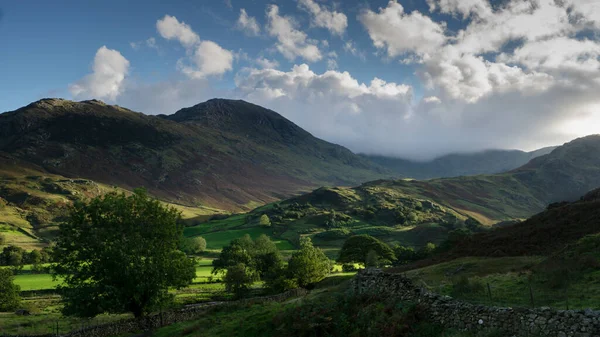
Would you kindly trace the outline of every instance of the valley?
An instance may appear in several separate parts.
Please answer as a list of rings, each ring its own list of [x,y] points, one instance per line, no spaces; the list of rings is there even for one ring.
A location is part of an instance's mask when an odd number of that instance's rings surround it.
[[[48,98],[0,116],[0,249],[20,248],[24,259],[30,252],[54,248],[61,235],[60,226],[69,220],[74,205],[89,203],[115,193],[133,197],[140,186],[163,206],[178,210],[183,241],[201,237],[207,241],[201,252],[188,253],[194,262],[194,276],[185,287],[168,289],[172,299],[167,310],[216,301],[231,301],[239,297],[231,288],[228,269],[214,274],[213,266],[237,242],[266,240],[282,261],[277,272],[284,279],[273,281],[269,273],[249,278],[245,297],[272,295],[272,282],[283,289],[296,287],[288,276],[289,261],[300,253],[307,238],[330,261],[336,261],[347,240],[360,235],[375,238],[394,251],[397,259],[384,266],[391,272],[401,273],[426,289],[470,303],[498,306],[598,309],[597,272],[588,268],[598,262],[595,245],[581,241],[600,232],[596,214],[600,181],[600,135],[594,135],[576,139],[563,145],[532,152],[498,151],[446,156],[424,164],[355,154],[343,147],[320,140],[274,112],[246,102],[214,99],[169,115],[149,116],[97,101],[75,102]],[[65,321],[61,317],[62,297],[56,287],[63,286],[64,278],[52,279],[50,263],[0,266],[14,271],[14,284],[19,285],[24,305],[35,314],[28,318],[13,314],[0,314],[0,333],[19,333],[24,326],[33,333],[45,333],[57,327],[68,332],[89,324],[111,324],[133,316],[125,314],[101,314],[94,323],[74,318]],[[278,303],[252,304],[250,314],[263,315],[263,330],[243,329],[252,335],[273,334],[272,321],[283,322],[295,316],[291,311],[325,305],[330,310],[332,296],[343,296],[347,282],[368,262],[360,261],[350,264],[337,264],[312,286],[316,287],[308,296]],[[211,316],[221,321],[213,335],[232,333],[227,321],[242,323],[249,313],[234,307],[215,311]],[[195,336],[201,320],[159,329],[157,335]],[[565,273],[566,265],[579,266],[568,283],[555,275]],[[441,328],[434,323],[419,321],[422,326]],[[385,319],[405,320],[411,315]]]

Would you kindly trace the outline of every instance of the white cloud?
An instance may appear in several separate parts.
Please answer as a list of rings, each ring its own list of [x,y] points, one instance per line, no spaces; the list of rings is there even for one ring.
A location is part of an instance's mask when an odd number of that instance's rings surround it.
[[[297,57],[301,57],[307,61],[314,62],[322,59],[321,53],[315,42],[308,39],[307,34],[297,29],[295,21],[290,16],[279,16],[279,7],[275,5],[270,5],[267,9],[268,24],[267,28],[270,35],[276,37],[278,41],[274,47],[286,58],[291,61],[295,60]]]
[[[260,57],[255,60],[255,64],[257,64],[260,68],[267,69],[275,69],[279,67],[279,63],[275,60],[270,60],[266,58],[262,57]]]
[[[236,28],[242,31],[246,34],[252,36],[259,36],[261,29],[255,17],[249,16],[248,15],[245,9],[241,8],[240,11],[240,15],[236,24]]]
[[[600,43],[589,40],[577,40],[566,37],[559,37],[551,39],[529,42],[518,48],[511,54],[501,54],[498,59],[504,62],[520,63],[529,69],[538,70],[557,75],[566,74],[574,75],[578,73],[582,75],[590,75],[596,78],[600,76]]]
[[[462,19],[466,19],[473,14],[480,18],[488,16],[492,14],[491,6],[487,0],[427,0],[431,12],[438,10],[442,13],[445,13],[455,15],[462,15]]]
[[[163,38],[170,40],[176,39],[184,46],[188,48],[192,47],[200,42],[200,37],[192,30],[190,26],[183,22],[179,22],[176,17],[167,15],[166,14],[163,18],[157,21],[156,26],[159,33]]]
[[[234,54],[230,51],[223,48],[215,42],[206,40],[201,41],[198,35],[193,31],[191,27],[183,22],[179,22],[174,16],[165,15],[163,19],[158,20],[156,24],[158,30],[162,37],[169,39],[177,39],[187,50],[188,58],[178,60],[177,67],[181,72],[190,78],[195,79],[204,78],[208,76],[218,76],[233,69],[233,64]]]
[[[86,76],[76,83],[69,86],[70,93],[77,99],[86,98],[92,98],[114,100],[122,93],[125,77],[127,76],[130,63],[119,51],[110,49],[105,46],[103,46],[97,50],[92,67],[92,73]]]
[[[149,38],[145,41],[146,44],[149,48],[158,49],[158,46],[156,44],[156,39],[153,37]]]
[[[409,53],[415,53],[424,56],[435,51],[443,45],[447,39],[445,35],[445,24],[435,22],[431,19],[417,11],[410,13],[405,13],[403,6],[394,0],[388,3],[387,8],[380,8],[378,13],[368,10],[363,11],[359,16],[359,20],[365,27],[375,47],[387,50],[388,57],[393,57]]]
[[[152,49],[159,49],[158,45],[156,43],[156,39],[153,37],[151,37],[144,41],[131,42],[129,43],[131,48],[137,51],[138,50],[144,45]]]
[[[311,24],[315,26],[328,29],[332,34],[339,35],[343,35],[348,25],[347,19],[346,15],[340,12],[330,10],[324,6],[320,5],[313,0],[299,0],[298,5],[300,8],[308,12],[311,16]]]
[[[217,44],[211,41],[202,41],[195,50],[191,59],[195,66],[195,67],[185,66],[182,61],[178,62],[179,69],[187,76],[195,79],[202,78],[213,75],[220,75],[228,71],[232,70],[233,54],[228,50],[224,49]]]
[[[334,70],[338,68],[338,64],[336,60],[337,59],[329,58],[327,61],[327,69],[330,70]]]
[[[363,61],[367,60],[366,59],[366,56],[364,51],[359,50],[354,41],[350,40],[345,42],[343,47],[344,51],[351,53],[354,56],[359,58]]]

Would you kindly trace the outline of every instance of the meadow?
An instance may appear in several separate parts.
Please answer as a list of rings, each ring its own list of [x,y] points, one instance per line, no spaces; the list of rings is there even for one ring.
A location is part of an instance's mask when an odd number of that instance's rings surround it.
[[[560,309],[600,309],[600,270],[588,272],[574,280],[566,287],[554,287],[547,278],[540,276],[534,272],[536,266],[547,258],[539,256],[510,257],[492,258],[470,257],[455,260],[405,272],[417,284],[437,293],[474,303],[494,306],[509,307],[541,307],[545,306]]]

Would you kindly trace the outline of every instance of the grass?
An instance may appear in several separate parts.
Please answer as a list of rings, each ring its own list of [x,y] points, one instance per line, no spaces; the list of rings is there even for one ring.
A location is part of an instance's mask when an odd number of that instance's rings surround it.
[[[59,280],[53,281],[51,274],[20,274],[14,276],[14,283],[20,286],[22,291],[55,289],[54,288],[61,283]]]
[[[544,257],[526,257],[480,258],[469,257],[460,259],[406,272],[406,276],[412,278],[418,285],[426,287],[435,292],[479,304],[509,307],[532,307],[530,289],[533,294],[535,307],[546,306],[558,309],[575,308],[583,309],[585,308],[600,309],[600,285],[597,281],[600,277],[600,271],[588,272],[578,279],[573,281],[568,288],[558,288],[554,289],[548,286],[547,281],[536,276],[532,271],[536,265],[543,261]],[[470,286],[463,291],[458,292],[454,284],[462,278],[469,281]]]
[[[272,230],[268,228],[253,227],[253,228],[234,230],[230,230],[219,232],[207,233],[201,235],[207,240],[207,249],[217,249],[219,250],[228,245],[233,239],[240,238],[247,234],[251,236],[253,240],[263,234],[273,237]],[[296,248],[288,241],[280,239],[279,240],[275,239],[274,242],[280,250],[292,250]]]

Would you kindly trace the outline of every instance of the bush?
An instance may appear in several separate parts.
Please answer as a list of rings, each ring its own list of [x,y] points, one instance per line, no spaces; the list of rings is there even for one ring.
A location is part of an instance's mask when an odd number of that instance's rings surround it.
[[[307,301],[300,305],[289,309],[275,316],[272,324],[278,328],[278,335],[285,336],[363,336],[367,337],[391,336],[410,336],[418,324],[424,318],[421,308],[412,304],[403,302],[396,298],[384,295],[349,295],[337,294],[333,296],[323,296],[311,301]]]
[[[6,236],[4,234],[0,233],[0,245],[4,245],[6,242]]]
[[[469,278],[466,276],[461,276],[453,280],[452,289],[452,296],[457,297],[468,294],[480,294],[485,291],[485,287],[483,283],[480,279],[476,278]]]
[[[196,254],[204,252],[206,249],[207,244],[206,240],[202,237],[198,236],[199,237],[195,237],[187,238],[182,240],[182,248],[181,246],[182,251],[183,251],[188,254]]]

